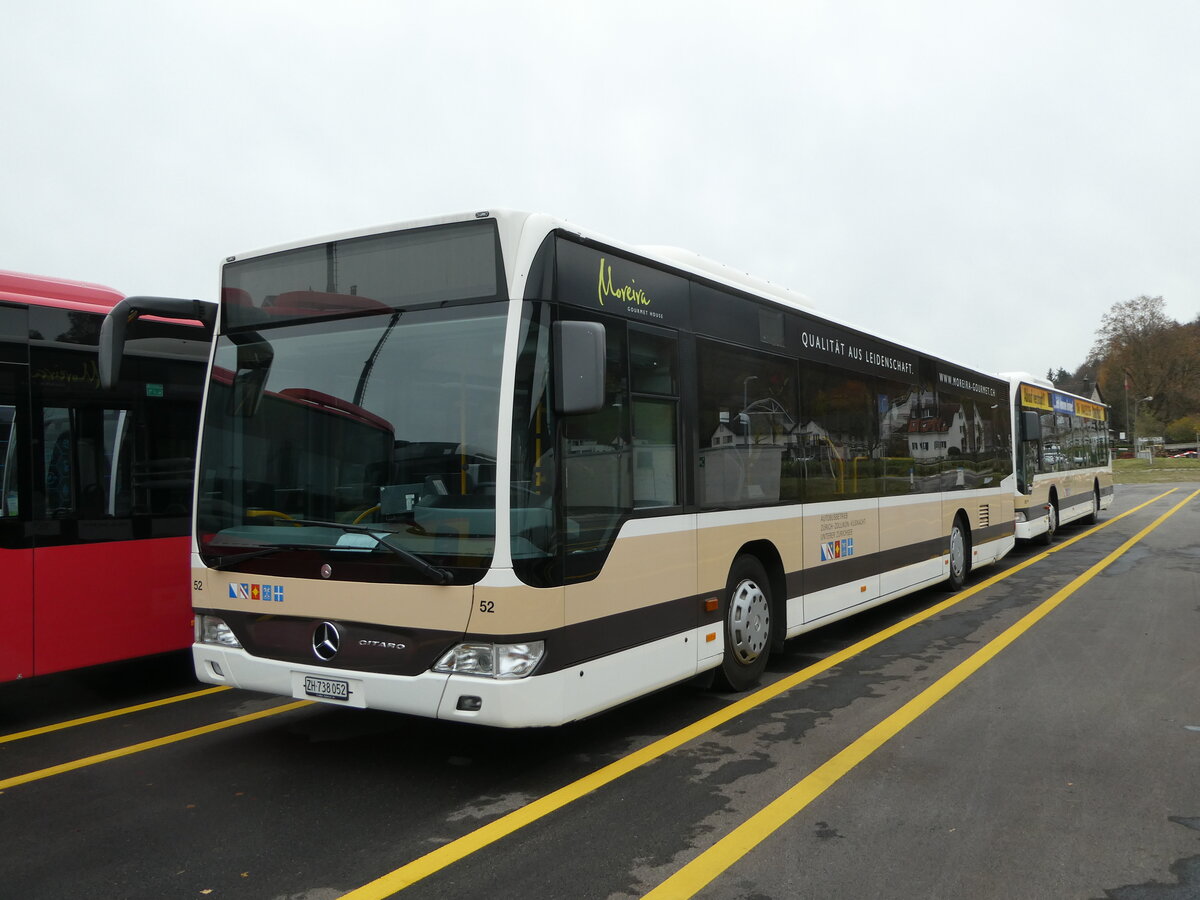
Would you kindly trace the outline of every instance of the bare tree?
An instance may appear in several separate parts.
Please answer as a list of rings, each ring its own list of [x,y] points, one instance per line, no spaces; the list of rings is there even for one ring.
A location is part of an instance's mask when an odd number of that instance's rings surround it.
[[[1095,367],[1103,390],[1119,420],[1124,421],[1124,408],[1129,400],[1154,397],[1144,405],[1157,421],[1170,421],[1200,409],[1200,320],[1183,326],[1166,315],[1164,298],[1143,296],[1117,303],[1103,316],[1088,362]]]

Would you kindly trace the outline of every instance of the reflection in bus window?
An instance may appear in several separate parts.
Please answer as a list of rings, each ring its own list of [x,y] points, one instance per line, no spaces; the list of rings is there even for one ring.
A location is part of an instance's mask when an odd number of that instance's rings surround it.
[[[795,502],[800,496],[800,469],[805,451],[802,430],[798,427],[794,364],[780,358],[706,341],[698,341],[700,411],[697,492],[700,506],[713,508],[762,503]]]
[[[806,475],[805,500],[814,501],[873,496],[878,493],[878,474],[880,405],[870,379],[850,372],[819,365],[805,365],[802,389],[803,424],[799,431],[799,451]]]
[[[676,339],[673,335],[634,329],[629,335],[634,451],[634,503],[638,508],[673,506],[679,503],[677,488],[678,464],[677,436],[678,432],[677,371]]]
[[[631,443],[625,329],[615,322],[606,327],[605,406],[595,413],[565,417],[562,422],[564,469],[564,506],[568,524],[566,538],[569,569],[576,575],[586,577],[594,573],[591,561],[569,560],[573,556],[607,550],[620,524],[632,506],[631,472],[629,462]]]
[[[18,498],[17,456],[18,440],[15,405],[0,405],[0,518],[19,515]]]
[[[290,521],[312,522],[303,538],[318,545],[360,546],[364,539],[346,536],[369,527],[389,536],[387,545],[460,570],[457,580],[481,577],[491,555],[495,539],[497,402],[505,318],[494,307],[482,305],[380,313],[238,333],[218,339],[209,391],[196,516],[202,552],[220,556],[245,547],[297,542],[299,535]],[[360,577],[412,580],[427,578],[400,554],[384,552],[354,556],[370,570]],[[237,380],[247,356],[244,346],[256,347],[257,385]]]
[[[43,417],[44,487],[45,504],[47,515],[54,517],[70,514],[74,509],[74,494],[72,482],[72,430],[69,410],[61,408],[46,408]]]
[[[634,456],[635,465],[634,480],[634,500],[637,507],[673,506],[678,503],[676,488],[677,456],[676,437],[677,433],[676,402],[671,400],[637,398],[633,400]]]
[[[555,582],[554,565],[558,550],[553,523],[553,503],[557,471],[553,408],[550,396],[550,335],[548,306],[532,303],[523,311],[521,348],[517,362],[517,388],[514,394],[514,421],[512,437],[511,498],[511,553],[518,576],[527,583],[543,586]]]

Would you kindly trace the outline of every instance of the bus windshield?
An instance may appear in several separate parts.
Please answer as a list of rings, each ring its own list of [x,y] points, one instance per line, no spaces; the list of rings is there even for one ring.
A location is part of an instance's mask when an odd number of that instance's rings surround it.
[[[203,432],[197,514],[198,547],[209,565],[225,567],[252,560],[257,571],[311,576],[325,564],[339,577],[368,581],[428,583],[443,573],[457,584],[479,579],[492,558],[495,528],[495,464],[505,306],[491,302],[438,309],[360,311],[348,318],[285,322],[221,336],[216,347]]]

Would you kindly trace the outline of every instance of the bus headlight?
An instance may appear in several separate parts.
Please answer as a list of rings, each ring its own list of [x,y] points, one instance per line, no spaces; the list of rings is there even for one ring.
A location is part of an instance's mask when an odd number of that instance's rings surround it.
[[[196,643],[216,644],[233,648],[241,648],[240,643],[225,621],[216,616],[204,615],[198,615],[196,621]]]
[[[532,641],[515,644],[462,643],[445,653],[433,668],[436,673],[470,675],[500,679],[517,679],[526,677],[534,671],[544,654],[544,641]]]

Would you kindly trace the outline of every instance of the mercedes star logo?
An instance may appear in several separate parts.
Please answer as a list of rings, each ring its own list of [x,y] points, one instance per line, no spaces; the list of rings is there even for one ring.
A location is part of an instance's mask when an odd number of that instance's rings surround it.
[[[323,661],[329,661],[338,653],[341,637],[337,628],[333,623],[326,621],[317,626],[312,637],[312,648],[316,657]]]

